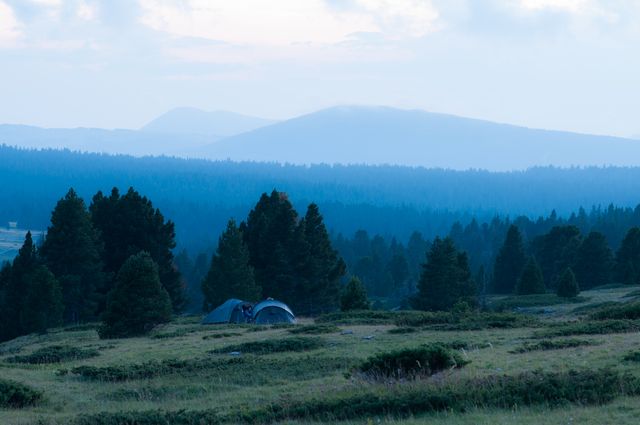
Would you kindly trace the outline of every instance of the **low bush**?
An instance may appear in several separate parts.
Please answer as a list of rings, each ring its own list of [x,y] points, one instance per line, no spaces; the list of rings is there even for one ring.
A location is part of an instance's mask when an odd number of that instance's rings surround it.
[[[415,327],[397,327],[395,328],[389,329],[387,332],[391,334],[404,334],[415,333],[419,331],[419,329]]]
[[[63,346],[58,345],[41,348],[30,354],[26,355],[19,355],[8,358],[4,361],[11,363],[44,364],[58,363],[84,359],[95,357],[99,355],[99,351],[95,349],[86,349],[70,346]]]
[[[137,364],[129,364],[99,367],[95,366],[81,366],[71,369],[70,372],[89,380],[98,381],[122,381],[140,379],[147,379],[177,373],[186,373],[199,372],[203,370],[220,370],[243,362],[243,358],[231,358],[229,359],[199,359],[177,360],[173,359],[160,361],[153,361]]]
[[[564,339],[554,340],[547,339],[534,343],[528,342],[524,343],[523,345],[511,351],[511,353],[519,354],[534,351],[541,351],[556,350],[586,346],[591,346],[597,344],[594,341],[577,339]]]
[[[602,302],[590,304],[585,305],[574,308],[570,313],[582,315],[589,314],[595,311],[601,310],[604,307],[618,305],[618,302],[612,301],[605,301],[607,302]]]
[[[511,311],[517,308],[523,308],[549,306],[561,304],[574,303],[580,303],[588,301],[588,298],[580,296],[569,298],[564,298],[560,297],[556,294],[531,294],[533,295],[509,296],[493,301],[488,304],[488,308],[498,312],[507,311]]]
[[[203,336],[202,338],[203,340],[214,339],[219,339],[223,338],[239,336],[243,334],[237,333],[229,333],[225,332],[223,333],[217,333]]]
[[[408,327],[422,327],[429,330],[452,331],[457,331],[478,330],[496,328],[517,328],[534,326],[538,326],[539,322],[536,318],[522,314],[508,313],[482,312],[474,312],[457,314],[446,312],[424,312],[415,315],[400,317],[396,320],[396,325]]]
[[[321,316],[316,319],[316,323],[329,323],[347,325],[356,325],[360,324],[371,325],[375,324],[379,325],[388,324],[394,324],[398,317],[409,315],[417,314],[421,314],[417,312],[396,312],[376,310],[362,310],[358,311],[353,311],[329,313]]]
[[[621,333],[628,333],[640,331],[640,323],[636,321],[624,320],[601,320],[599,321],[583,321],[568,323],[550,327],[546,329],[538,331],[534,333],[534,338],[543,338],[578,335],[597,335]]]
[[[22,408],[35,405],[42,399],[43,393],[23,384],[17,382],[0,379],[0,408]]]
[[[82,416],[76,420],[76,425],[107,425],[124,424],[147,425],[215,425],[223,423],[258,424],[291,420],[316,421],[341,421],[384,416],[398,417],[443,411],[462,412],[477,408],[495,408],[510,409],[528,406],[558,407],[573,403],[585,406],[606,404],[619,396],[631,396],[640,394],[640,381],[629,374],[622,374],[609,370],[586,370],[553,373],[529,372],[514,376],[503,375],[457,382],[449,385],[428,385],[392,388],[385,391],[364,390],[360,393],[328,394],[321,398],[305,400],[294,400],[284,399],[261,408],[231,412],[224,415],[215,410],[166,412],[161,411],[106,413]]]
[[[436,344],[422,346],[424,347],[406,349],[374,355],[361,364],[357,369],[363,376],[374,379],[387,378],[397,379],[422,377],[429,376],[446,369],[461,367],[468,363],[457,354],[442,345]]]
[[[623,320],[636,320],[640,319],[640,302],[630,302],[632,303],[627,303],[608,306],[594,312],[589,316],[593,320],[607,320],[612,319]]]
[[[324,343],[321,339],[312,337],[292,337],[283,339],[270,339],[259,341],[253,341],[235,345],[231,345],[210,351],[216,354],[234,352],[260,354],[265,354],[285,352],[299,352],[317,349],[323,347]]]
[[[640,362],[640,351],[633,351],[626,354],[623,359],[626,361],[639,362]]]
[[[292,334],[309,334],[314,335],[323,334],[327,334],[340,332],[340,328],[334,325],[330,324],[313,324],[311,325],[299,326],[289,329],[288,332]]]

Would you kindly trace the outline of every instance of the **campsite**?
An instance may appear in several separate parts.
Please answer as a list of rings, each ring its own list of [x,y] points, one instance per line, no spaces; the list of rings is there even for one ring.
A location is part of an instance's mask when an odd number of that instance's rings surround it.
[[[264,325],[242,324],[201,325],[202,316],[178,318],[140,338],[100,340],[93,324],[52,329],[48,334],[23,336],[0,345],[0,364],[3,378],[30,385],[43,392],[43,399],[33,407],[0,411],[0,423],[10,425],[33,423],[58,424],[164,423],[188,424],[219,423],[266,423],[309,424],[313,423],[474,424],[604,423],[635,424],[640,411],[636,395],[639,388],[612,386],[612,376],[601,378],[596,374],[609,369],[618,376],[636,370],[640,343],[640,324],[633,320],[594,321],[590,315],[606,304],[621,303],[637,306],[638,286],[618,286],[585,291],[580,301],[526,308],[531,314],[494,313],[457,320],[424,313],[378,311],[329,314],[316,319],[300,318],[297,324]],[[449,367],[427,378],[378,379],[358,372],[357,368],[373,355],[439,343],[464,361],[464,367]],[[461,391],[470,382],[484,382],[484,387],[504,377],[532,376],[538,380],[553,379],[559,389],[567,378],[574,393],[554,394],[552,389],[536,395],[536,385],[530,385],[531,394],[519,394],[516,386],[501,388],[500,400],[515,399],[505,405],[488,396],[483,402],[470,400],[464,405],[439,406],[412,402],[417,395],[447,388],[449,392]],[[75,348],[68,358],[47,359],[45,353],[56,347]],[[521,302],[535,305],[536,298],[524,297]],[[608,327],[612,322],[628,325],[617,329]],[[590,370],[595,375],[583,377],[579,371]]]

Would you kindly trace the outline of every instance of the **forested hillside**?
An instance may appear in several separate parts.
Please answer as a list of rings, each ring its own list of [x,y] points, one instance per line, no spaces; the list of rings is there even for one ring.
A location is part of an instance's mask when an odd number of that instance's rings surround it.
[[[113,156],[49,150],[33,151],[0,147],[0,180],[3,184],[0,206],[0,224],[14,219],[23,228],[44,229],[50,218],[50,213],[60,195],[73,186],[87,202],[99,189],[108,194],[114,185],[125,191],[131,185],[152,199],[165,215],[176,223],[177,243],[193,252],[213,247],[229,218],[244,218],[260,194],[275,189],[289,193],[295,207],[301,209],[315,201],[323,211],[329,231],[334,235],[352,235],[359,229],[396,238],[406,242],[413,231],[419,231],[428,239],[448,233],[455,221],[467,226],[474,217],[480,222],[489,221],[496,215],[511,216],[525,215],[535,220],[539,216],[548,216],[554,209],[559,217],[567,217],[582,205],[589,211],[594,204],[606,208],[610,203],[622,207],[635,207],[640,200],[640,168],[537,168],[522,172],[497,173],[475,170],[462,172],[445,170],[387,166],[300,166],[259,163],[216,162],[167,158]]]

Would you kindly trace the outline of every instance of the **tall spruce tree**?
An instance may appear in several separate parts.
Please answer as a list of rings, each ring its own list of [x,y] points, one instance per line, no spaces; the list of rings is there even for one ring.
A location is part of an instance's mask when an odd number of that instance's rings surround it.
[[[531,256],[525,265],[516,287],[516,293],[519,295],[523,295],[542,294],[546,292],[543,275],[543,273],[536,260],[535,257]]]
[[[607,284],[611,282],[613,266],[614,267],[613,254],[608,245],[606,237],[601,233],[593,231],[583,241],[578,250],[576,261],[574,268],[576,279],[581,289],[589,289],[599,285]]]
[[[24,242],[13,262],[9,270],[4,270],[7,274],[5,286],[5,308],[0,312],[5,330],[4,340],[15,338],[17,336],[25,334],[28,331],[22,327],[21,318],[21,313],[25,304],[25,296],[28,291],[25,280],[25,276],[33,271],[39,265],[36,253],[36,248],[32,238],[31,232],[27,232]]]
[[[295,301],[296,291],[296,282],[294,258],[299,255],[300,245],[300,234],[297,230],[298,216],[287,196],[274,190],[271,195],[263,194],[245,222],[241,223],[240,228],[250,254],[250,263],[255,271],[255,278],[258,285],[262,290],[263,297],[271,297],[281,299],[287,302]]]
[[[616,277],[619,282],[629,284],[640,284],[640,227],[632,227],[626,234],[616,255]]]
[[[504,243],[499,252],[494,263],[493,284],[493,292],[500,294],[509,294],[514,292],[518,280],[526,263],[526,258],[522,236],[517,226],[511,225],[508,230]]]
[[[476,304],[476,289],[470,271],[466,254],[458,251],[451,238],[440,239],[436,237],[427,255],[427,260],[423,267],[423,271],[418,286],[418,293],[412,300],[413,307],[422,310],[450,310],[456,303],[465,302],[471,305]]]
[[[118,273],[115,286],[108,295],[105,312],[103,316],[104,323],[99,335],[104,338],[125,337],[142,335],[150,331],[154,326],[171,320],[172,307],[169,295],[160,282],[158,267],[148,252],[140,252],[126,260]]]
[[[255,282],[253,267],[249,263],[249,252],[243,240],[242,234],[234,220],[230,220],[225,231],[220,236],[216,253],[213,255],[209,271],[202,283],[202,291],[204,295],[204,311],[209,311],[231,298],[236,298],[248,301],[257,301],[261,296],[261,289]]]
[[[554,226],[548,233],[537,238],[533,242],[533,246],[537,262],[542,271],[545,281],[545,285],[551,288],[555,288],[560,274],[568,267],[574,267],[581,241],[581,236],[580,231],[576,226],[570,225],[568,226]]]
[[[26,274],[22,277],[23,285],[25,290],[24,297],[19,314],[19,320],[22,333],[29,333],[34,332],[43,333],[49,328],[61,325],[62,323],[64,307],[63,303],[61,287],[55,277],[47,267],[43,265],[39,265],[33,270]]]
[[[8,315],[9,307],[7,301],[7,290],[10,284],[11,274],[11,264],[8,262],[4,262],[0,267],[0,342],[9,338],[10,330],[8,326]]]
[[[94,225],[101,233],[104,244],[105,270],[114,276],[129,257],[143,251],[148,252],[158,266],[160,280],[171,299],[174,312],[180,312],[186,303],[183,282],[174,264],[172,249],[176,246],[174,225],[173,221],[167,221],[159,210],[154,208],[151,201],[130,187],[125,195],[121,196],[117,188],[113,188],[110,197],[105,196],[99,191],[93,198],[90,210]],[[115,282],[112,278],[106,289],[110,290]]]
[[[297,234],[297,245],[302,248],[296,249],[294,260],[296,264],[298,278],[296,295],[292,301],[295,308],[302,314],[313,315],[334,310],[339,306],[340,290],[340,279],[345,275],[346,265],[333,248],[327,231],[317,205],[312,203],[308,207],[305,217],[299,222]]]
[[[103,246],[98,233],[93,226],[90,215],[83,200],[79,198],[74,190],[70,189],[64,198],[59,200],[52,213],[50,226],[43,244],[39,253],[47,266],[53,273],[62,286],[62,295],[65,308],[64,319],[68,323],[95,319],[99,301],[99,291],[104,287],[106,280],[103,270],[102,256],[103,252]]]

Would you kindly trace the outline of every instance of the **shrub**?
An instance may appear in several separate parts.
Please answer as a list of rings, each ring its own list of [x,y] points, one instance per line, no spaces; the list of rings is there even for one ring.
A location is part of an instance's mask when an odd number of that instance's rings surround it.
[[[423,376],[428,376],[446,369],[461,367],[468,363],[461,358],[457,353],[453,353],[442,345],[436,344],[415,348],[406,349],[385,353],[380,353],[369,358],[357,368],[360,373],[369,378],[391,378],[395,379],[404,378],[411,378]]]
[[[340,328],[334,325],[328,324],[315,324],[311,325],[299,326],[288,330],[289,333],[294,334],[312,334],[310,335],[326,334],[340,332]]]
[[[43,395],[40,391],[34,389],[23,384],[11,381],[0,379],[0,408],[21,408],[35,405],[42,399]]]
[[[585,346],[595,345],[596,343],[588,340],[572,339],[548,340],[549,339],[533,343],[526,343],[510,352],[513,353],[525,353],[533,351],[540,351],[555,350]]]
[[[632,351],[634,352],[630,352],[625,355],[624,358],[625,361],[640,362],[640,351]]]
[[[576,335],[593,335],[604,334],[625,333],[636,332],[640,330],[640,323],[635,321],[623,320],[604,320],[600,321],[586,321],[563,324],[558,326],[554,326],[547,329],[536,332],[533,337],[541,338]]]
[[[46,364],[51,363],[57,363],[85,359],[98,356],[100,351],[93,349],[85,349],[69,346],[62,346],[56,345],[39,349],[28,355],[21,355],[11,357],[5,360],[10,363]]]
[[[635,320],[640,319],[640,302],[632,302],[630,303],[618,304],[605,307],[591,314],[589,318],[596,320],[618,319]]]
[[[224,353],[235,352],[259,354],[265,354],[285,352],[301,352],[321,348],[324,344],[322,340],[318,338],[306,337],[293,337],[284,339],[273,339],[248,342],[236,345],[227,346],[222,348],[210,351],[213,353]]]
[[[96,381],[120,381],[140,379],[148,379],[156,377],[178,373],[198,372],[204,370],[219,370],[243,363],[243,358],[231,358],[222,360],[218,359],[198,359],[180,360],[172,359],[160,361],[151,361],[139,364],[129,364],[99,367],[93,366],[81,366],[71,369],[71,373],[79,375],[86,379]]]
[[[243,335],[239,333],[229,333],[223,332],[225,333],[217,333],[203,336],[202,338],[203,340],[214,339],[218,339],[237,336]]]
[[[510,313],[485,313],[473,312],[466,314],[455,314],[447,312],[428,312],[409,315],[399,316],[396,321],[396,325],[401,326],[421,326],[431,330],[442,330],[446,331],[461,330],[477,330],[491,328],[517,328],[538,325],[537,319],[526,315]]]
[[[352,325],[363,324],[367,325],[380,324],[394,324],[397,318],[409,314],[420,314],[415,312],[401,312],[399,313],[387,311],[373,310],[355,311],[330,313],[322,315],[316,319],[316,323],[329,323],[347,325]]]
[[[491,302],[488,307],[492,310],[499,312],[513,310],[517,308],[522,308],[548,306],[570,303],[581,303],[588,300],[588,298],[584,297],[562,298],[555,294],[534,294],[530,295],[508,296]]]
[[[402,334],[415,333],[419,331],[420,330],[414,327],[397,327],[388,330],[388,333],[393,334]]]

